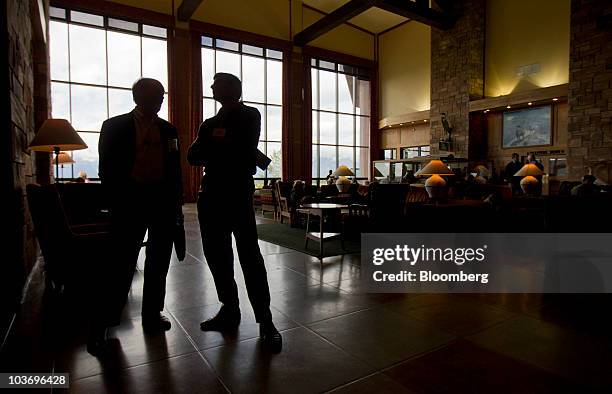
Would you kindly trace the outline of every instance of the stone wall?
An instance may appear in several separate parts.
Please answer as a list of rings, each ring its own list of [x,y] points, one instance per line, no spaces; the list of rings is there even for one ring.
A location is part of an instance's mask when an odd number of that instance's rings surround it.
[[[467,158],[469,139],[469,101],[483,98],[484,86],[485,0],[467,0],[453,2],[457,19],[453,28],[443,31],[432,27],[431,38],[431,133],[432,154],[447,154],[438,150],[438,141],[447,137],[440,120],[440,114],[444,112],[452,128],[453,154],[457,157]]]
[[[48,99],[49,95],[47,51],[44,36],[45,27],[41,25],[39,14],[39,2],[35,0],[9,0],[3,3],[2,39],[8,63],[3,65],[2,85],[6,88],[3,106],[8,112],[4,122],[2,159],[3,172],[2,183],[3,193],[6,198],[2,207],[4,220],[5,232],[9,234],[6,257],[0,262],[1,294],[3,306],[1,328],[6,329],[6,319],[18,306],[21,296],[23,286],[37,258],[38,249],[26,200],[26,185],[36,181],[37,157],[27,149],[29,143],[33,138],[37,127],[47,116],[49,110]],[[49,159],[46,153],[37,158],[42,164],[48,182]],[[42,2],[44,10],[48,3]]]
[[[568,118],[568,165],[570,178],[579,179],[582,175],[590,173],[607,182],[612,181],[612,3],[608,0],[572,0],[571,4],[569,93],[568,98],[569,107]]]

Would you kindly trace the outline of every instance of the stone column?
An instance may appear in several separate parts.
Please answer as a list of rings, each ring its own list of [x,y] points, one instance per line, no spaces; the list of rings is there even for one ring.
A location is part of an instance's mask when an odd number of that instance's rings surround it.
[[[439,140],[447,137],[440,120],[440,113],[445,113],[453,130],[452,135],[453,146],[452,153],[457,157],[467,158],[469,141],[469,101],[484,98],[484,54],[485,32],[485,0],[467,0],[452,2],[457,19],[455,25],[449,30],[440,30],[432,27],[431,36],[431,150],[432,154],[439,154],[438,145]]]
[[[592,174],[607,182],[612,181],[612,17],[612,3],[607,0],[571,0],[569,93],[568,98],[569,109],[568,116],[568,156],[569,178],[579,181],[584,174]]]

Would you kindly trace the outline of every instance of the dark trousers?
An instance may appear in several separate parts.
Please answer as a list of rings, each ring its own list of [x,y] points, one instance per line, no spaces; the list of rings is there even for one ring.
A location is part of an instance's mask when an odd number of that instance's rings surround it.
[[[143,187],[133,186],[121,191],[121,195],[114,199],[111,210],[111,228],[113,243],[112,257],[101,274],[104,279],[104,289],[101,293],[102,297],[102,309],[105,313],[105,325],[110,326],[118,325],[129,293],[140,250],[142,246],[145,234],[148,230],[144,276],[142,314],[144,318],[157,315],[164,307],[166,281],[173,245],[173,236],[176,222],[177,204],[162,187]]]
[[[234,278],[233,263],[232,234],[234,235],[240,264],[244,275],[248,296],[254,311],[257,322],[266,322],[271,321],[270,296],[264,260],[259,248],[256,225],[253,207],[253,179],[213,181],[204,178],[198,201],[198,214],[205,257],[213,275],[218,296],[220,302],[231,308],[238,308],[239,304],[237,286]]]

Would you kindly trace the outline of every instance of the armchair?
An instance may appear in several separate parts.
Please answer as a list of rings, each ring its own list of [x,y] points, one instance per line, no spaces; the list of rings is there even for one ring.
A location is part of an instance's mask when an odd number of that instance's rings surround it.
[[[67,289],[85,288],[92,283],[82,278],[95,277],[91,270],[99,268],[106,259],[106,252],[112,249],[110,243],[111,239],[108,227],[82,223],[71,227],[56,185],[45,185],[29,184],[26,189],[29,208],[33,222],[35,231],[45,263],[46,281],[56,291],[61,292]]]

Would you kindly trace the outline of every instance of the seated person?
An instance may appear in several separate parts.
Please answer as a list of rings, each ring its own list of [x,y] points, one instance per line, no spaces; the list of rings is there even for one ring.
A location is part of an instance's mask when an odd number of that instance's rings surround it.
[[[301,200],[305,195],[305,191],[304,182],[300,180],[295,180],[290,195],[290,204],[292,208],[293,209],[294,209],[301,204]]]
[[[595,185],[596,178],[592,175],[584,175],[582,181],[582,183],[574,187],[571,191],[571,195],[574,196],[583,197],[588,196],[592,196],[599,192],[599,187]]]

